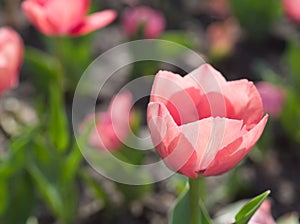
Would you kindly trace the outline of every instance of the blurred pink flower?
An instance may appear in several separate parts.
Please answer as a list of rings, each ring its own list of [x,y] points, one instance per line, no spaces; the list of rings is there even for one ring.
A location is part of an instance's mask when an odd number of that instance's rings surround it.
[[[229,16],[230,14],[229,4],[228,0],[208,0],[208,4],[210,13],[221,18],[224,18]]]
[[[271,205],[270,201],[267,200],[266,199],[255,213],[250,220],[248,224],[275,224],[275,221],[273,217],[272,218],[271,209]]]
[[[86,14],[90,5],[90,0],[25,0],[22,4],[22,8],[25,14],[32,24],[36,26],[40,31],[46,35],[53,36],[65,36],[63,35],[72,36],[85,35],[97,29],[99,29],[111,23],[116,17],[115,11],[111,10],[106,10],[99,12],[86,16]]]
[[[123,28],[127,35],[131,37],[136,37],[141,29],[143,35],[147,38],[156,38],[164,31],[165,27],[165,19],[162,13],[159,12],[147,6],[137,6],[139,7],[125,9],[125,10],[122,16],[122,22]]]
[[[280,114],[283,106],[285,96],[284,91],[281,87],[278,87],[270,83],[266,82],[260,82],[256,84],[256,86],[261,96],[264,108],[264,110],[272,116],[277,118]]]
[[[286,14],[290,19],[296,22],[300,23],[300,0],[283,0],[283,7]]]
[[[267,121],[268,115],[263,116],[263,106],[260,96],[253,83],[245,79],[227,82],[221,74],[208,64],[204,64],[184,77],[172,73],[167,71],[161,71],[156,75],[152,89],[148,106],[147,117],[148,125],[153,142],[157,151],[169,168],[192,178],[197,178],[199,173],[204,176],[218,175],[228,171],[238,164],[247,154],[258,140],[262,133]]]
[[[0,30],[0,94],[9,89],[17,86],[18,82],[19,71],[22,63],[23,57],[23,53],[24,49],[23,42],[20,36],[15,31],[8,27],[2,27]]]
[[[209,25],[207,29],[207,36],[209,43],[209,54],[214,57],[221,57],[227,55],[231,53],[240,35],[240,31],[238,26],[236,22],[232,19],[228,19],[228,20],[221,22],[215,22]]]
[[[90,145],[101,150],[107,150],[111,151],[118,150],[128,135],[132,119],[132,113],[130,112],[132,104],[132,97],[129,92],[125,92],[119,94],[115,96],[111,102],[107,111],[105,112],[100,112],[95,115],[96,125],[91,132],[88,140]],[[90,114],[85,120],[83,124],[84,128],[89,122],[91,122],[93,118]]]

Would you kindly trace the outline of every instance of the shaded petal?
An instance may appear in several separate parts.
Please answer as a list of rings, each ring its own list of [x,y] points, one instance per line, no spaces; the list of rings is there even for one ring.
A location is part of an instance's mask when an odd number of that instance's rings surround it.
[[[261,135],[263,131],[267,121],[269,115],[265,115],[263,118],[256,126],[241,137],[237,139],[233,142],[218,152],[213,160],[209,165],[202,173],[203,176],[209,176],[218,175],[228,171],[238,164],[249,152]]]
[[[0,67],[0,94],[1,94],[8,89],[9,89],[13,88],[17,86],[19,82],[18,79],[18,71],[12,70],[11,70],[7,68]]]
[[[195,121],[199,119],[196,105],[198,104],[200,92],[196,89],[191,81],[171,72],[163,71],[157,72],[152,88],[150,102],[160,102],[166,105],[175,122],[179,125]]]
[[[263,115],[263,106],[261,98],[254,84],[246,79],[242,80],[227,82],[226,88],[224,90],[227,99],[226,104],[227,102],[227,114],[228,118],[237,119],[243,120],[246,125],[248,130],[250,129],[260,121]]]
[[[117,15],[115,11],[113,10],[105,10],[97,13],[95,13],[84,18],[82,22],[77,26],[70,31],[70,34],[75,36],[78,35],[82,35],[87,34],[93,31],[101,28],[106,26],[112,22],[116,17]]]
[[[54,30],[52,25],[50,24],[45,11],[43,7],[35,2],[33,1],[25,1],[22,3],[22,7],[23,11],[32,24],[37,27],[40,31],[47,35],[51,35],[55,34],[55,30]]]
[[[184,135],[180,134],[175,138],[171,142],[167,147],[169,152],[166,156],[162,157],[165,164],[172,170],[183,174],[191,178],[196,178],[198,177],[197,166],[197,155],[196,151],[190,143],[189,141]]]
[[[151,102],[148,104],[147,115],[147,121],[149,130],[151,134],[152,139],[154,146],[158,149],[159,154],[166,156],[169,152],[169,151],[168,147],[175,137],[179,136],[179,130],[177,125],[174,121],[169,112],[164,104],[157,102]],[[162,143],[164,147],[160,148],[161,147],[156,147],[157,146]]]
[[[192,146],[196,150],[197,156],[197,170],[204,170],[211,162],[215,157],[218,152],[236,139],[242,136],[246,132],[243,128],[243,122],[238,120],[233,120],[219,117],[215,118],[212,117],[204,119],[191,123],[181,126],[180,129],[183,134],[188,140]]]
[[[224,95],[223,88],[226,84],[226,80],[221,74],[221,73],[214,69],[210,64],[204,64],[187,75],[188,77],[193,80],[198,89],[206,96],[202,97],[200,103],[199,101],[197,109],[199,114],[201,115],[199,119],[204,118],[211,116],[218,117],[216,116],[222,117],[226,117],[227,113],[226,106],[226,99]]]

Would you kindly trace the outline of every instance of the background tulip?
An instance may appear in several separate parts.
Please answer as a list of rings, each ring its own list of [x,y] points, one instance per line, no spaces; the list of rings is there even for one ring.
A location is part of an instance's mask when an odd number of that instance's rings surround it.
[[[87,11],[90,5],[90,0],[25,0],[22,4],[23,11],[32,24],[34,25],[42,32],[46,35],[54,35],[58,36],[67,35],[75,36],[79,35],[83,35],[105,26],[112,22],[115,19],[116,15],[115,11],[111,10],[106,10],[92,14],[93,15],[86,16]]]
[[[271,211],[271,205],[270,201],[267,200],[263,202],[259,208],[255,213],[251,219],[250,218],[249,224],[275,224],[275,220],[274,219],[272,216]]]
[[[300,0],[283,0],[283,7],[286,14],[290,19],[296,22],[300,23]]]
[[[6,90],[15,87],[18,83],[19,70],[23,59],[23,42],[20,36],[15,31],[8,27],[2,27],[0,30],[0,95]]]
[[[129,92],[125,92],[115,96],[106,112],[100,112],[95,115],[96,125],[91,132],[89,138],[89,144],[94,147],[103,150],[109,150],[111,151],[119,149],[123,142],[126,138],[130,130],[131,116],[130,110],[132,103],[132,97]],[[92,120],[89,115],[85,123]]]
[[[189,177],[196,178],[200,172],[204,176],[218,175],[225,172],[233,168],[250,150],[261,135],[267,121],[267,115],[263,117],[263,105],[259,94],[253,83],[246,80],[240,80],[227,82],[221,74],[208,64],[204,64],[184,77],[165,71],[161,71],[156,75],[152,89],[151,94],[147,117],[148,121],[148,125],[155,148],[169,168],[179,172]]]
[[[165,19],[162,13],[159,12],[149,7],[145,6],[138,6],[140,7],[131,8],[127,8],[124,12],[122,16],[122,23],[124,31],[131,37],[137,36],[139,31],[141,31],[144,37],[149,38],[157,38],[163,31],[165,27]]]
[[[270,83],[266,82],[260,82],[256,84],[256,86],[261,96],[264,108],[264,110],[272,116],[277,117],[280,115],[283,106],[284,96],[284,92],[282,88],[275,86]]]

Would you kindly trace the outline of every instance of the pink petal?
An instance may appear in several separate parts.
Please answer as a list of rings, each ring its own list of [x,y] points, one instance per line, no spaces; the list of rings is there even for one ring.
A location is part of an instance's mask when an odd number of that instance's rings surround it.
[[[22,7],[23,11],[31,23],[35,26],[42,32],[47,35],[51,35],[55,34],[55,30],[54,30],[52,25],[50,24],[48,20],[47,15],[44,9],[38,2],[32,1],[25,1],[22,3]]]
[[[166,156],[169,154],[168,147],[175,137],[179,136],[179,130],[177,125],[174,121],[169,112],[164,104],[157,102],[150,103],[148,104],[147,115],[147,121],[149,130],[151,134],[152,140],[155,147],[158,145],[162,143],[164,147],[164,148],[157,147],[158,151],[161,155]]]
[[[115,96],[111,102],[108,110],[108,114],[110,118],[115,135],[122,141],[127,137],[129,132],[131,129],[130,125],[131,123],[131,114],[132,100],[132,96],[130,92],[123,92]]]
[[[300,0],[283,0],[283,4],[285,12],[290,19],[295,21],[296,22],[300,23],[300,7],[299,9]]]
[[[239,80],[237,81],[227,82],[226,88],[224,90],[226,96],[228,100],[227,103],[227,108],[228,118],[237,119],[243,120],[246,125],[248,130],[258,123],[261,119],[263,114],[263,106],[261,98],[256,88],[253,83],[246,80]]]
[[[156,150],[163,159],[164,163],[171,169],[176,172],[180,172],[187,176],[194,178],[197,177],[196,169],[196,153],[194,149],[190,143],[185,136],[179,133],[179,129],[177,125],[172,118],[170,114],[164,104],[158,103],[149,103],[147,116],[148,118],[148,125],[154,145]]]
[[[17,86],[19,81],[18,80],[18,72],[6,69],[7,68],[1,68],[0,66],[0,94],[1,94],[5,91],[9,89],[11,89]]]
[[[14,87],[18,84],[18,80],[19,70],[21,66],[23,58],[23,53],[24,49],[23,42],[20,36],[15,31],[8,27],[2,27],[0,30],[0,93],[2,93],[6,90]]]
[[[245,134],[234,141],[230,144],[225,147],[217,153],[215,157],[205,170],[203,171],[202,175],[207,176],[212,176],[221,174],[228,171],[238,164],[249,152],[261,135],[263,131],[267,121],[269,115],[265,115],[261,121],[252,129]]]
[[[73,28],[70,32],[70,34],[75,36],[87,34],[91,32],[106,26],[112,22],[116,17],[117,15],[115,11],[113,10],[103,10],[105,11],[98,12],[88,16],[84,18],[84,20],[77,26]]]
[[[249,221],[249,224],[276,224],[276,223],[273,217],[272,218],[271,209],[271,204],[269,200],[265,200],[262,204]]]
[[[171,115],[177,124],[179,125],[195,121],[199,119],[197,110],[196,106],[198,101],[199,101],[198,97],[200,93],[193,85],[191,81],[176,74],[170,72],[164,71],[160,71],[156,75],[152,89],[151,94],[150,102],[160,102],[165,104]]]
[[[232,142],[236,139],[242,136],[246,132],[243,128],[243,122],[238,120],[234,120],[223,118],[217,117],[215,118],[212,117],[204,119],[195,122],[180,126],[180,129],[182,133],[188,140],[197,153],[197,171],[205,170],[207,166],[211,163],[219,151]]]
[[[188,140],[184,135],[180,134],[167,146],[169,151],[168,155],[164,157],[162,157],[165,164],[172,170],[183,174],[191,178],[196,178],[198,177],[197,166],[197,156],[196,152]]]
[[[210,64],[204,64],[189,74],[188,73],[188,77],[193,80],[198,89],[200,89],[204,95],[199,103],[197,108],[200,118],[205,118],[211,116],[215,117],[217,116],[222,117],[226,117],[227,113],[226,106],[226,99],[224,95],[223,88],[226,84],[226,80],[221,74],[221,73],[214,69]]]
[[[52,24],[55,29],[56,34],[62,35],[66,34],[73,28],[82,22],[90,4],[90,0],[51,0],[52,1],[47,1],[44,6],[45,13],[46,13],[50,23]]]

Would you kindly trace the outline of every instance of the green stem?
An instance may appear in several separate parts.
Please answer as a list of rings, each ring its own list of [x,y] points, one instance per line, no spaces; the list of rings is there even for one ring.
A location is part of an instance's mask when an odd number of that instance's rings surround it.
[[[189,224],[201,224],[200,211],[200,207],[199,203],[200,197],[200,180],[199,178],[195,179],[189,178],[189,189],[190,213],[190,217],[191,223]]]

